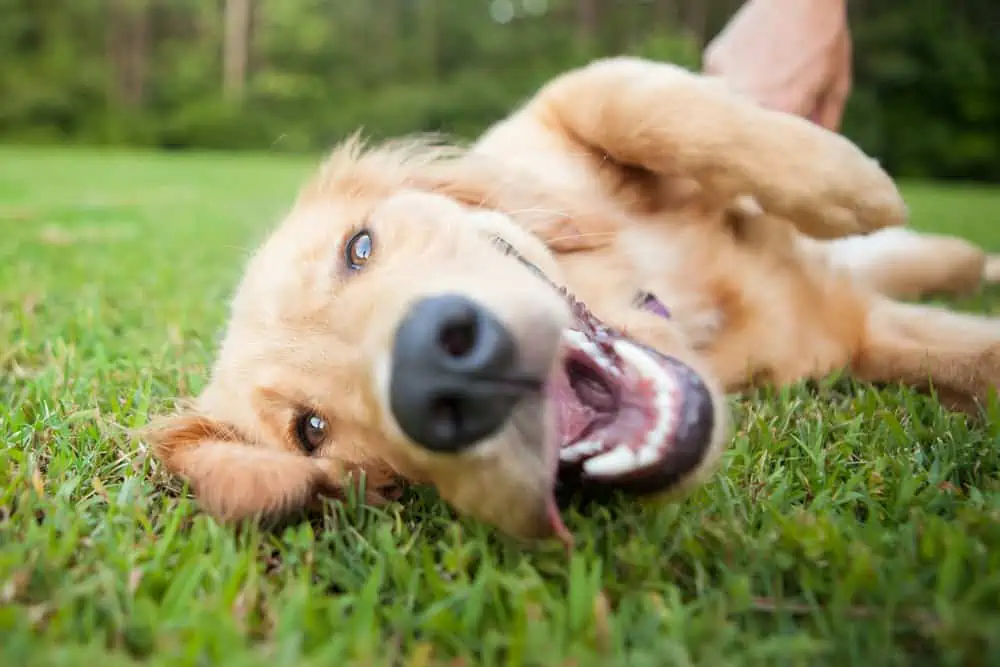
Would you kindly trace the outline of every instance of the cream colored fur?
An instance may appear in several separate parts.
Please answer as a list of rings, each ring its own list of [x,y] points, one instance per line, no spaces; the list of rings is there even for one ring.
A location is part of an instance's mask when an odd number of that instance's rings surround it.
[[[167,469],[190,481],[205,509],[223,519],[239,519],[284,511],[340,491],[354,473],[365,473],[372,503],[391,494],[401,481],[431,484],[459,510],[520,536],[545,536],[544,498],[551,482],[546,455],[535,438],[508,429],[468,455],[433,455],[406,441],[386,407],[385,376],[392,332],[406,304],[422,295],[455,290],[488,305],[515,334],[532,363],[544,364],[569,317],[566,304],[518,263],[494,251],[488,236],[500,235],[613,326],[701,371],[714,392],[720,428],[707,461],[675,490],[693,489],[711,473],[727,438],[723,394],[761,383],[785,384],[843,369],[861,379],[936,388],[951,406],[972,410],[1000,382],[1000,322],[892,300],[897,297],[974,290],[994,262],[965,241],[905,231],[906,207],[890,176],[848,140],[797,118],[756,107],[713,81],[673,66],[631,58],[606,59],[560,75],[465,151],[406,141],[366,149],[353,139],[337,149],[303,191],[288,215],[253,258],[233,301],[229,325],[209,385],[188,409],[157,421],[147,434]],[[329,439],[313,455],[305,455],[291,434],[294,417],[306,408],[322,414],[331,425]],[[341,267],[344,240],[361,227],[374,230],[372,268],[350,276]],[[655,293],[672,311],[669,320],[635,308],[632,300],[639,289]]]

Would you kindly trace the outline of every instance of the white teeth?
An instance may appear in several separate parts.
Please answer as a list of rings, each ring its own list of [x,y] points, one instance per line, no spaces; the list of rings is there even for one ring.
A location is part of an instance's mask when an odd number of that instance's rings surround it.
[[[592,477],[616,477],[634,472],[653,464],[661,458],[664,444],[676,426],[675,418],[677,394],[679,390],[673,377],[648,357],[646,353],[624,340],[619,340],[614,343],[616,353],[632,365],[637,372],[655,385],[657,422],[649,432],[643,443],[637,451],[626,445],[621,445],[606,453],[583,462],[584,473]]]
[[[638,450],[634,450],[627,446],[618,446],[609,452],[588,460],[584,462],[583,467],[586,474],[594,478],[609,477],[619,477],[647,467],[655,463],[661,455],[655,447],[644,447]]]
[[[597,364],[605,371],[611,373],[616,373],[616,371],[598,347],[593,343],[582,333],[574,330],[566,330],[563,337],[570,346],[585,354],[588,358]]]
[[[560,450],[560,460],[565,463],[575,463],[584,458],[595,454],[601,451],[604,445],[598,441],[584,439]]]
[[[619,446],[609,452],[584,462],[583,468],[586,474],[592,477],[617,477],[638,469],[638,453],[627,446]]]

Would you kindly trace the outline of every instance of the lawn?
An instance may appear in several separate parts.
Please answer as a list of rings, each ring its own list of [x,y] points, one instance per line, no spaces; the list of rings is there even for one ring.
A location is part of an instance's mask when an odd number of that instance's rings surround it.
[[[835,379],[732,401],[739,427],[718,476],[686,502],[655,510],[622,504],[568,519],[580,543],[571,558],[553,548],[526,550],[472,521],[457,520],[430,491],[411,492],[400,504],[377,510],[348,502],[319,523],[270,532],[223,529],[201,514],[176,482],[165,479],[128,430],[203,385],[231,290],[247,254],[290,202],[311,161],[277,156],[160,155],[1,149],[0,166],[0,664],[180,665],[483,665],[1000,664],[1000,408],[991,405],[988,425],[974,425],[905,390],[876,390]],[[906,184],[916,228],[951,230],[1000,250],[1000,190]],[[1000,307],[1000,290],[959,305],[984,312]]]

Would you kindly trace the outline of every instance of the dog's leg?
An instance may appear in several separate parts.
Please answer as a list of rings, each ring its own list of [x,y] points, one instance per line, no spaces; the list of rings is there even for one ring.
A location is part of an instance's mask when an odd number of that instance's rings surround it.
[[[973,413],[1000,384],[1000,319],[958,313],[935,307],[895,302],[877,296],[872,303],[861,347],[852,364],[852,373],[859,379],[879,383],[902,383],[924,391],[933,388],[944,403],[952,408]]]
[[[995,284],[1000,283],[1000,254],[990,254],[986,256],[983,272],[983,280],[989,284]]]
[[[764,109],[726,89],[722,83],[672,65],[628,57],[604,59],[560,76],[541,89],[525,110],[548,128],[599,157],[664,175],[693,178],[719,202],[751,194],[765,210],[790,220],[804,233],[819,238],[831,238],[904,224],[907,217],[906,207],[892,179],[875,162],[847,139],[793,115]]]
[[[865,236],[859,236],[813,243],[821,247],[832,267],[848,272],[857,282],[886,296],[898,299],[913,299],[936,295],[964,296],[977,292],[984,280],[989,278],[987,255],[979,246],[957,237],[922,233],[906,229],[887,229]]]

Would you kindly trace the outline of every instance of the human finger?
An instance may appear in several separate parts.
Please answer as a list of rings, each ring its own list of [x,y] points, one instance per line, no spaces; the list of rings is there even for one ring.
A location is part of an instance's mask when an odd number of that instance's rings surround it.
[[[848,99],[851,91],[853,81],[851,55],[851,45],[849,36],[845,34],[838,43],[835,58],[836,65],[829,84],[824,94],[820,96],[814,110],[810,115],[811,120],[831,131],[839,131]]]

